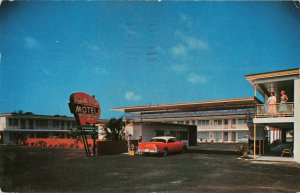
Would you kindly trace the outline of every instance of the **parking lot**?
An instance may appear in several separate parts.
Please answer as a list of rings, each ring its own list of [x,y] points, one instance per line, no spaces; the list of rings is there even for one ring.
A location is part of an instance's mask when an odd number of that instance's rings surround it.
[[[58,149],[6,146],[0,146],[0,186],[3,192],[295,192],[300,192],[300,164],[292,162],[257,162],[241,159],[237,159],[239,156],[235,154],[233,145],[210,145],[204,144],[197,147],[193,147],[188,153],[183,154],[171,155],[167,157],[151,156],[129,156],[125,154],[108,156],[101,156],[86,158],[83,150],[67,149]]]

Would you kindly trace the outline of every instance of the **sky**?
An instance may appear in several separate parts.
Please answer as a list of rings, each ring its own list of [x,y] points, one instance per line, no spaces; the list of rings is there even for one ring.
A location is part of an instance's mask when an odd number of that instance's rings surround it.
[[[167,1],[19,1],[3,1],[0,7],[0,113],[19,111],[45,115],[63,115],[72,116],[68,108],[69,96],[76,91],[95,95],[101,106],[101,118],[106,119],[123,116],[123,113],[109,110],[116,107],[178,103],[236,98],[250,97],[254,95],[254,90],[245,79],[245,75],[296,68],[300,68],[300,9],[293,2],[277,1],[262,2],[256,1],[246,2],[240,1]]]

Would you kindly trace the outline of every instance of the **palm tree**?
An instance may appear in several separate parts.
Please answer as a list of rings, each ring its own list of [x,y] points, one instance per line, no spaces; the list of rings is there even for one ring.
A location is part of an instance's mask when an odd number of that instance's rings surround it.
[[[124,140],[124,138],[123,134],[125,126],[125,122],[123,122],[123,117],[119,118],[114,118],[110,119],[108,123],[105,123],[107,124],[103,126],[103,130],[105,131],[106,139],[111,141],[118,140]]]

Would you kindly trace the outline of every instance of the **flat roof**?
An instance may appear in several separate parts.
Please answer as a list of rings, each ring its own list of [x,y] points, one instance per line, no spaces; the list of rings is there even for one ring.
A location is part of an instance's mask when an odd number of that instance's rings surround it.
[[[247,98],[236,98],[232,99],[214,100],[195,102],[176,103],[174,104],[165,104],[151,105],[137,106],[123,107],[113,108],[110,110],[129,112],[146,112],[157,111],[155,112],[162,111],[170,112],[179,111],[184,111],[197,109],[206,110],[216,110],[223,109],[238,108],[236,107],[243,108],[249,108],[253,107],[258,103],[262,103],[255,97],[249,97]]]
[[[16,113],[12,112],[14,113],[4,113],[0,114],[0,117],[15,117],[22,118],[22,117],[26,118],[43,119],[74,119],[74,117],[70,117],[63,115],[39,115],[31,113]]]
[[[245,76],[247,81],[258,79],[268,78],[273,77],[288,76],[295,75],[299,75],[300,73],[300,68],[297,68],[293,69],[283,70],[270,72],[254,74],[247,75]]]
[[[75,121],[75,118],[73,117],[62,115],[39,115],[31,113],[0,113],[0,117],[4,117],[21,118],[38,119],[58,120],[71,121]],[[105,119],[104,119],[98,119],[100,120],[96,123],[105,123],[109,121]]]

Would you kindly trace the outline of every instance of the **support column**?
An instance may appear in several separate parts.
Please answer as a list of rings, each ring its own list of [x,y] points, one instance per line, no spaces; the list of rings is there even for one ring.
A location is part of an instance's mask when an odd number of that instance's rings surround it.
[[[300,163],[300,79],[296,79],[295,81],[294,79],[294,160]]]
[[[254,155],[253,159],[256,159],[256,123],[254,123],[254,147],[253,145],[254,149],[254,152],[253,150],[254,153],[253,152]]]

